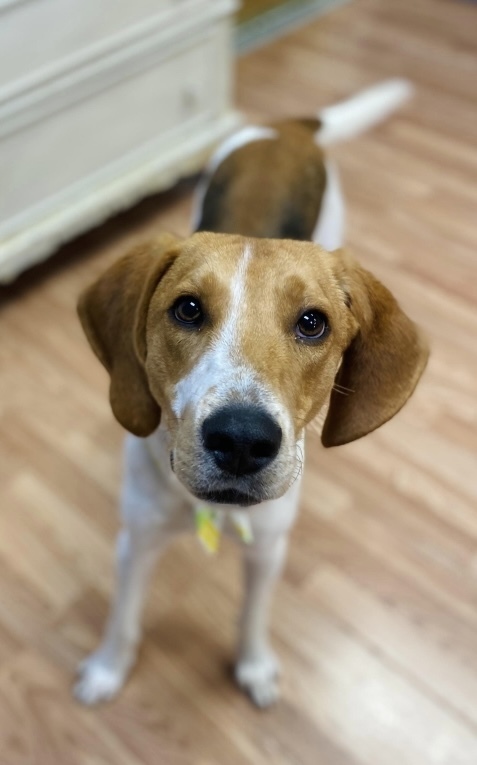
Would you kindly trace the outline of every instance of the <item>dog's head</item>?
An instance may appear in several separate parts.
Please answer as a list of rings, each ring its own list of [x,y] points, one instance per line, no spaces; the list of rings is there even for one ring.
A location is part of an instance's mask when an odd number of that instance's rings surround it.
[[[125,428],[141,437],[153,433],[163,416],[171,435],[171,464],[180,481],[196,496],[209,501],[247,505],[282,496],[293,480],[300,462],[298,443],[304,427],[330,399],[322,436],[324,446],[340,445],[361,437],[390,419],[410,397],[428,359],[426,345],[413,322],[405,315],[387,289],[342,251],[330,253],[311,243],[200,233],[182,241],[167,234],[127,255],[107,270],[80,298],[79,315],[90,344],[111,376],[110,399],[114,415]]]

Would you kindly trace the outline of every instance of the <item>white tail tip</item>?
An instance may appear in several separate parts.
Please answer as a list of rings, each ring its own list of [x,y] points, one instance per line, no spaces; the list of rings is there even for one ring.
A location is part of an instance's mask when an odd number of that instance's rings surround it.
[[[406,79],[394,78],[385,81],[360,92],[349,99],[323,109],[318,114],[322,124],[316,135],[317,142],[322,146],[326,146],[336,142],[343,141],[356,136],[382,121],[410,99],[414,92],[413,84]]]

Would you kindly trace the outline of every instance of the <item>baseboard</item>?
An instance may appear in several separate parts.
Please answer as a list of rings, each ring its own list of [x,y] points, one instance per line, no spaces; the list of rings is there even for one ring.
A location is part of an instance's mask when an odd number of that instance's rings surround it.
[[[273,8],[254,18],[237,25],[235,36],[235,48],[238,55],[243,55],[272,41],[304,25],[307,21],[341,6],[350,0],[290,0],[277,7]]]

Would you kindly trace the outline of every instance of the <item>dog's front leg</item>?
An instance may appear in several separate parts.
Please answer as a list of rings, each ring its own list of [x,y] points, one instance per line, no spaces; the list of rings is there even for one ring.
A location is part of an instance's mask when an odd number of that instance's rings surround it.
[[[141,617],[148,584],[157,559],[174,534],[159,528],[139,527],[133,526],[126,527],[120,531],[117,543],[117,588],[103,639],[98,649],[83,661],[79,670],[79,678],[74,690],[76,698],[86,704],[92,704],[111,699],[122,687],[135,660],[141,629]]]
[[[240,627],[238,659],[236,665],[235,674],[238,684],[246,691],[257,706],[264,708],[275,702],[279,697],[278,685],[279,663],[269,645],[268,628],[270,605],[273,587],[282,569],[287,549],[287,533],[282,533],[271,538],[261,539],[249,546],[244,546],[245,582],[245,597]]]

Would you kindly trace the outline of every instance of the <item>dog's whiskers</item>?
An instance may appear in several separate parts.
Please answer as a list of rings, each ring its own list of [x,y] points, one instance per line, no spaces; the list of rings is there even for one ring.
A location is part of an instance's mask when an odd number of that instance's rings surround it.
[[[348,395],[356,392],[354,390],[335,382],[332,387],[333,390],[344,395]]]

